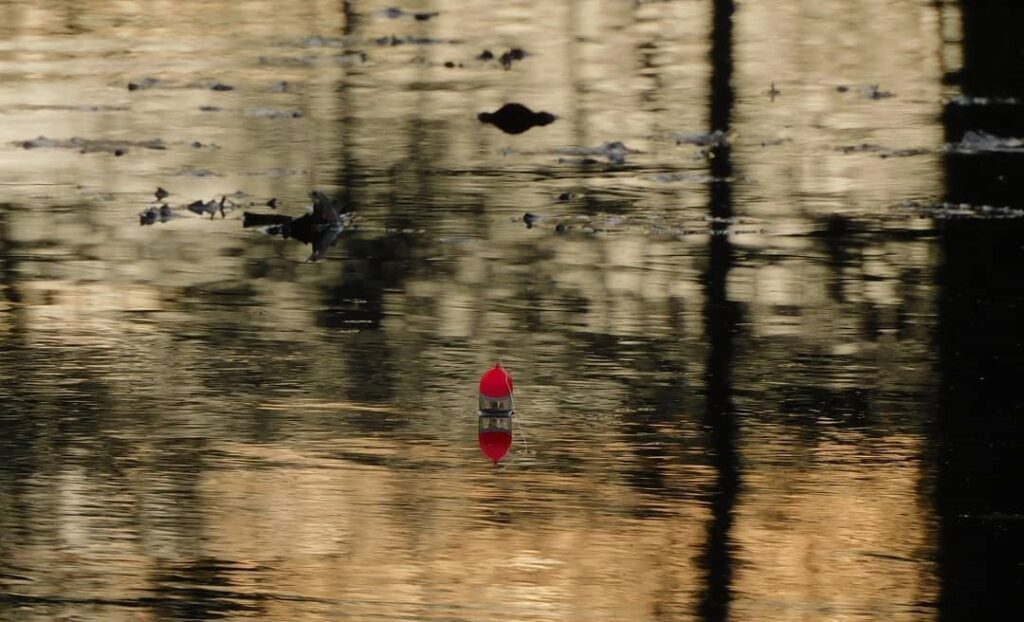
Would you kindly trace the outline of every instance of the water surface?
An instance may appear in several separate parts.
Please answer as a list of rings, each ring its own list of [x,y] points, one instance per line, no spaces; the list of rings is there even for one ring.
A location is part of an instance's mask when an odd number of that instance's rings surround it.
[[[514,2],[421,2],[390,12],[384,2],[232,3],[8,2],[0,23],[0,526],[0,620],[725,620],[936,620],[997,607],[1000,590],[1022,583],[1011,544],[1020,542],[1021,499],[1009,479],[1021,460],[1020,396],[1011,372],[1021,360],[1021,291],[1020,94],[1010,77],[984,69],[1000,50],[971,44],[1015,12],[979,24],[969,3],[859,0],[835,7],[803,2]],[[355,219],[320,261],[309,262],[310,246],[242,226],[242,211],[301,215],[314,188],[334,197]],[[498,359],[515,374],[519,417],[510,454],[495,467],[477,448],[476,380]],[[555,122],[510,135],[476,117],[513,102],[555,115]],[[194,214],[187,204],[227,197],[225,213]],[[140,213],[165,203],[172,217],[140,226]]]

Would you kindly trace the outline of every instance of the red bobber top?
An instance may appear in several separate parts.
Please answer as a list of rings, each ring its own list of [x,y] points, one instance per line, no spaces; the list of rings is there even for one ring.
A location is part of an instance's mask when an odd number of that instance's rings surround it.
[[[500,362],[496,362],[494,367],[484,373],[480,380],[479,391],[482,396],[493,398],[505,398],[511,395],[513,391],[513,383],[512,376],[502,366]]]

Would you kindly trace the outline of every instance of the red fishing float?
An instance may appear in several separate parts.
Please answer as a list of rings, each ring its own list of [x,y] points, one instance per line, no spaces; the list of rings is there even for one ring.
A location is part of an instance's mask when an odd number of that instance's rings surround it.
[[[479,408],[482,413],[491,413],[502,412],[511,413],[514,409],[512,377],[502,366],[498,361],[493,367],[482,375],[479,386]]]
[[[512,443],[512,417],[514,413],[513,382],[511,375],[498,362],[481,377],[479,387],[479,423],[478,440],[481,451],[496,464],[507,455]]]

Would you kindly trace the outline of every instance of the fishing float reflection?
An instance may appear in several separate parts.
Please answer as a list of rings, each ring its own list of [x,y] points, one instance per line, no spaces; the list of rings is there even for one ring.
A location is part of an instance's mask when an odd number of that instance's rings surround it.
[[[478,443],[483,454],[496,464],[507,455],[512,444],[513,434],[512,430],[513,422],[512,413],[487,413],[481,412],[478,417]]]
[[[498,362],[481,376],[479,387],[478,435],[478,443],[483,454],[493,461],[495,465],[506,456],[512,444],[513,424],[515,409],[513,394],[513,382],[511,374]]]

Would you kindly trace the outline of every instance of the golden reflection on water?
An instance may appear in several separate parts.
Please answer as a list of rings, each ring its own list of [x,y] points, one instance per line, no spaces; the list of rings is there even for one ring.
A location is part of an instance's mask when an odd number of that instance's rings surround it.
[[[0,36],[0,234],[4,420],[19,443],[0,477],[0,528],[0,592],[17,595],[5,620],[53,619],[54,615],[153,620],[260,617],[265,619],[694,620],[706,591],[717,464],[706,427],[708,221],[707,160],[676,134],[708,131],[710,2],[590,2],[420,3],[405,9],[441,12],[429,21],[386,18],[387,3],[17,2],[5,4]],[[735,19],[732,265],[726,296],[742,308],[731,359],[740,479],[730,531],[732,618],[756,620],[932,619],[937,590],[922,437],[932,393],[933,271],[938,260],[927,220],[911,220],[894,208],[902,200],[940,196],[942,74],[955,59],[945,46],[951,6],[860,0],[835,7],[795,1],[739,4]],[[237,212],[211,221],[188,215],[144,228],[135,222],[158,185],[169,189],[173,206],[243,190],[254,204],[278,196],[284,213],[298,214],[313,187],[341,195],[358,214],[357,225],[320,264],[301,264],[309,249],[242,229]],[[524,426],[507,461],[494,469],[475,448],[474,380],[497,357],[516,373]],[[558,115],[557,123],[514,137],[480,124],[475,116],[510,100]],[[129,146],[126,154],[21,146],[36,138],[164,142],[166,150]],[[580,165],[566,147],[594,147],[610,141],[625,142],[627,165]],[[517,46],[529,54],[507,71],[476,56]],[[381,46],[377,37],[425,36],[441,44]],[[861,145],[923,153],[884,158]],[[128,91],[127,83],[157,78],[154,88]],[[527,210],[543,217],[532,231],[520,219]],[[896,96],[871,99],[875,84]]]

